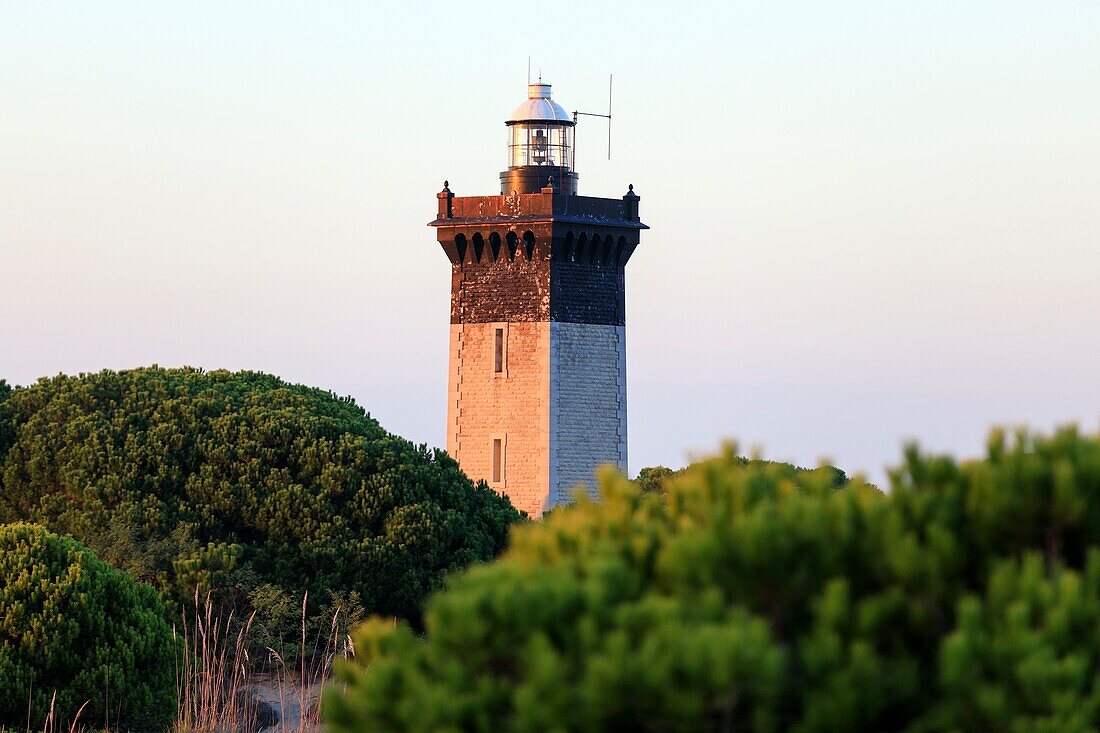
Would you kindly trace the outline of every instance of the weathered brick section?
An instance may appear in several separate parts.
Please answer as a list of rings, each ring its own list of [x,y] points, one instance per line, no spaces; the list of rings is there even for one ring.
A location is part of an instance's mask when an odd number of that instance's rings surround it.
[[[451,326],[451,349],[447,447],[464,471],[475,480],[483,479],[507,495],[516,507],[537,518],[547,507],[549,476],[549,448],[550,322],[514,322],[505,324],[491,323],[455,324]],[[506,374],[497,375],[493,373],[494,334],[497,327],[506,328],[507,348]],[[492,442],[495,437],[505,439],[505,473],[503,482],[492,483]]]
[[[550,506],[571,501],[576,486],[583,483],[594,497],[594,471],[600,464],[613,463],[625,470],[627,464],[625,328],[621,326],[577,323],[551,322],[550,335]]]
[[[506,256],[495,262],[485,259],[480,263],[468,263],[452,267],[452,300],[451,323],[471,323],[531,321],[550,321],[550,263],[549,254],[542,258],[537,251],[534,260],[528,261],[522,253],[510,262]]]

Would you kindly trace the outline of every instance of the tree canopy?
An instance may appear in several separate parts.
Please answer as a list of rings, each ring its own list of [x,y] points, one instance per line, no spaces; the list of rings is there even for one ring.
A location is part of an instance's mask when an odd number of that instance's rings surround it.
[[[508,526],[519,516],[505,498],[465,477],[451,458],[388,433],[353,401],[259,373],[151,368],[56,377],[0,395],[0,521],[32,521],[80,539],[105,560],[155,585],[172,602],[190,601],[195,592],[219,588],[259,604],[289,601],[292,609],[306,590],[317,604],[352,593],[367,611],[390,616],[416,617],[423,597],[451,570],[492,557],[504,546]]]
[[[357,659],[340,672],[347,689],[328,689],[324,709],[330,730],[522,730],[909,731],[1096,731],[1100,723],[1100,441],[1068,428],[1051,435],[992,433],[985,460],[966,462],[909,449],[886,494],[856,478],[837,488],[833,471],[793,473],[781,466],[742,461],[733,450],[666,480],[662,493],[647,492],[610,471],[600,477],[601,499],[554,511],[545,522],[515,527],[510,548],[493,563],[469,568],[428,601],[424,636],[393,623],[367,622],[356,635]]]
[[[732,458],[743,467],[757,465],[773,467],[773,476],[778,472],[785,474],[787,478],[797,483],[807,474],[814,472],[828,472],[835,487],[839,488],[847,484],[848,478],[844,471],[836,467],[827,465],[814,469],[809,469],[789,463],[740,456]],[[662,465],[641,468],[633,482],[644,493],[652,493],[663,494],[669,481],[691,469],[691,466],[678,469],[672,469]]]
[[[176,700],[175,677],[176,648],[161,600],[153,589],[97,559],[90,550],[70,538],[57,536],[34,524],[0,525],[0,692],[0,725],[24,727],[30,719],[33,729],[39,729],[51,708],[59,719],[73,722],[83,706],[80,720],[87,724],[109,721],[118,730],[162,730],[173,720]]]

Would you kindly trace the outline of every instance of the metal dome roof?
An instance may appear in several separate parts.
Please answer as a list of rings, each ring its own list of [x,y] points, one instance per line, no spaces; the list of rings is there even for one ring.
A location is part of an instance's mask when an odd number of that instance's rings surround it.
[[[518,106],[507,121],[506,124],[530,121],[552,121],[573,124],[572,117],[558,104],[551,99],[551,84],[538,83],[528,84],[528,99]]]

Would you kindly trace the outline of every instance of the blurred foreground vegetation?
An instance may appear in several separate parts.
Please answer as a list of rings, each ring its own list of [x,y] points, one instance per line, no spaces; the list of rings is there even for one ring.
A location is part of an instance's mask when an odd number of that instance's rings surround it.
[[[343,686],[329,688],[323,709],[330,731],[582,731],[615,730],[686,731],[1096,731],[1100,721],[1100,437],[1067,428],[1052,436],[992,433],[984,461],[962,462],[909,449],[886,494],[856,478],[838,485],[835,470],[806,471],[737,457],[735,450],[660,479],[647,490],[609,471],[600,478],[602,501],[556,510],[544,522],[516,526],[509,549],[498,559],[459,574],[427,602],[425,634],[383,618],[367,622],[355,636],[356,659],[339,673]]]

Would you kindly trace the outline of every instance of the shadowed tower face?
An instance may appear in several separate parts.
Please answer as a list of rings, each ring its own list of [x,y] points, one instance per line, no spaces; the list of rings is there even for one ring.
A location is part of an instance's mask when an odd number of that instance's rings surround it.
[[[633,187],[620,199],[577,196],[577,175],[573,168],[574,119],[552,100],[549,84],[529,84],[528,98],[508,119],[508,168],[500,174],[501,195],[455,197],[447,183],[438,195],[438,217],[430,223],[452,265],[447,449],[467,474],[507,494],[516,507],[536,517],[558,504],[571,501],[576,485],[593,486],[593,471],[604,463],[627,466],[625,307],[625,265],[638,244],[642,225]]]

